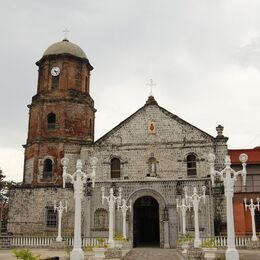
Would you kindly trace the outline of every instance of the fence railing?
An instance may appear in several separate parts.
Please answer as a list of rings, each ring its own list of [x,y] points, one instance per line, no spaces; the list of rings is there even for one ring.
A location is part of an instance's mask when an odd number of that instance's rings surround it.
[[[56,237],[33,237],[13,236],[3,236],[1,237],[0,238],[0,248],[13,247],[49,247],[56,239]],[[100,239],[94,238],[83,237],[82,240],[82,245],[83,247],[88,246],[96,246],[101,245],[105,243],[107,243],[107,238],[104,238],[104,242],[101,242]],[[73,245],[73,237],[63,237],[63,241],[66,245],[71,246]]]
[[[13,236],[1,236],[0,239],[0,248],[15,247],[49,247],[56,239],[56,237],[33,237]],[[83,247],[88,246],[98,246],[107,243],[107,238],[104,238],[103,242],[99,241],[101,240],[96,238],[83,237],[82,240],[82,245]],[[226,247],[227,245],[227,237],[225,236],[216,236],[214,237],[205,237],[201,238],[203,244],[206,240],[211,239],[213,240],[215,245],[218,247]],[[251,236],[238,236],[236,237],[235,238],[235,243],[236,247],[246,247],[249,241],[250,243],[251,239]],[[71,246],[73,245],[73,237],[63,237],[63,241],[66,245]]]
[[[215,246],[220,247],[227,247],[227,236],[216,236],[214,237],[207,237],[201,238],[203,244],[206,240],[211,239],[213,240]],[[246,247],[249,241],[250,243],[251,239],[251,236],[238,236],[236,237],[235,238],[235,243],[236,247]]]

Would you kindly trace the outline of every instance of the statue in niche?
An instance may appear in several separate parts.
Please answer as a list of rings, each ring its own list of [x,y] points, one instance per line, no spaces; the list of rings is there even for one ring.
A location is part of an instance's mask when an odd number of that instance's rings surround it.
[[[158,162],[155,157],[150,157],[148,161],[149,173],[146,175],[149,177],[157,177],[157,166]]]

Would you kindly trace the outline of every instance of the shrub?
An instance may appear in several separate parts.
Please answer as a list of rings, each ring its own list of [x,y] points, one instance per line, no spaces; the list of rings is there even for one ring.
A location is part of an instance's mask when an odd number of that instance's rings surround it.
[[[177,241],[178,244],[182,244],[186,242],[192,242],[194,238],[190,235],[189,234],[185,234],[185,235],[180,236]]]
[[[15,249],[11,251],[15,254],[16,259],[23,260],[40,260],[40,255],[34,256],[30,250],[28,249],[23,249],[17,250]]]
[[[122,234],[115,232],[114,235],[114,240],[125,241],[126,240],[123,236]]]
[[[93,251],[93,246],[88,245],[88,247],[87,245],[84,249],[85,252],[89,252]]]
[[[214,241],[213,239],[208,239],[202,243],[201,247],[208,248],[213,248],[217,247],[217,246]]]

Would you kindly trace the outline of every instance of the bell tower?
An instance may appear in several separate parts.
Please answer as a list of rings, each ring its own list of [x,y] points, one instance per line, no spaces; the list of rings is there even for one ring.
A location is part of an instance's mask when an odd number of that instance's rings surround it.
[[[90,95],[90,73],[93,68],[89,62],[85,53],[79,46],[64,39],[63,41],[52,44],[44,53],[42,57],[36,64],[39,67],[38,72],[38,79],[37,94],[32,98],[32,102],[29,106],[29,121],[27,142],[24,146],[25,150],[24,169],[24,183],[31,184],[36,186],[50,184],[58,185],[62,183],[62,166],[60,162],[66,152],[77,158],[80,153],[81,145],[91,145],[94,140],[94,125],[95,113],[94,102]]]

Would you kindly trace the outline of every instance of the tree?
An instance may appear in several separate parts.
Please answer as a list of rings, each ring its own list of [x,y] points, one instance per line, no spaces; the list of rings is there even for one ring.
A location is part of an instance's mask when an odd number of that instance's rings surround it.
[[[12,183],[13,182],[7,181],[4,180],[6,176],[3,173],[3,171],[0,167],[0,203],[4,203],[3,202],[8,200],[8,192],[9,188]]]
[[[15,184],[13,181],[8,181],[4,180],[6,176],[3,173],[2,169],[0,167],[0,236],[2,232],[2,231],[6,231],[5,228],[6,230],[7,217],[8,207],[9,191],[11,186]]]

